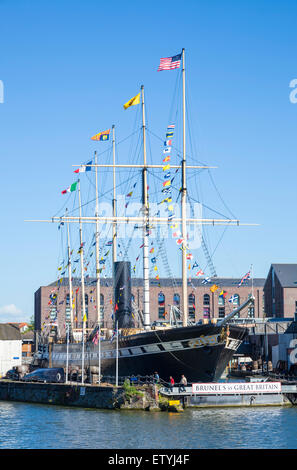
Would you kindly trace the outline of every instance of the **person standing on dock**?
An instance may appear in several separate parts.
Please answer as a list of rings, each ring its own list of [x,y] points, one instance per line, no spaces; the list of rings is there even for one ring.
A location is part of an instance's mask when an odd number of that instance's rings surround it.
[[[179,383],[179,392],[186,392],[185,386],[187,386],[187,380],[185,376],[183,375],[182,374],[181,379]]]
[[[159,383],[160,378],[159,377],[158,372],[154,372],[154,377],[153,375],[154,379],[154,383]]]
[[[175,384],[175,382],[172,376],[170,376],[169,380],[170,378],[170,381],[168,387],[170,392],[174,391],[173,390],[173,388]]]

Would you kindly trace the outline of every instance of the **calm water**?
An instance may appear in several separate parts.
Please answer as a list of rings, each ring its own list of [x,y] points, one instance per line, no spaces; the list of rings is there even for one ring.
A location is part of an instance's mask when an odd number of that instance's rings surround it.
[[[297,449],[297,407],[236,408],[187,410],[182,414],[166,413],[155,413],[132,411],[103,411],[6,402],[0,402],[0,449],[114,449],[129,449],[146,448],[150,449],[181,448],[185,449],[234,448],[283,449]]]

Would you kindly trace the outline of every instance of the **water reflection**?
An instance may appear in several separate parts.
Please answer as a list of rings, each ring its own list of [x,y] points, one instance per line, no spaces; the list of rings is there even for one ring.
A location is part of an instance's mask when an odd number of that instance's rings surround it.
[[[297,409],[292,407],[234,408],[197,409],[187,410],[179,414],[124,411],[107,411],[16,403],[0,402],[0,448],[41,449],[116,448],[146,448],[151,449],[182,448],[186,449],[197,448],[297,448],[295,429]]]

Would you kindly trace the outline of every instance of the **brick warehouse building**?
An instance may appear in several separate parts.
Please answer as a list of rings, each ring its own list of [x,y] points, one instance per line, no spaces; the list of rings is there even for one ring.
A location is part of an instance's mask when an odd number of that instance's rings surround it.
[[[227,278],[216,278],[212,281],[220,287],[213,293],[209,290],[212,284],[202,285],[202,279],[194,279],[188,283],[188,313],[190,321],[207,320],[223,317],[245,301],[251,293],[252,287],[252,281],[245,281],[244,285],[237,287],[241,279]],[[56,321],[61,335],[65,333],[65,322],[70,320],[69,290],[68,278],[64,278],[57,288],[57,281],[49,285],[40,287],[35,293],[35,303],[34,314],[36,331],[40,331]],[[168,321],[169,317],[170,305],[180,306],[182,297],[182,280],[178,279],[161,278],[160,280],[150,279],[150,306],[151,322],[163,320]],[[107,328],[113,327],[111,298],[113,294],[112,279],[101,279],[100,285],[101,305],[101,326]],[[93,277],[85,280],[85,296],[88,321],[86,327],[92,329],[96,324],[97,319],[96,308],[96,281]],[[257,278],[252,280],[255,300],[255,306],[250,308],[244,315],[258,318],[264,316],[263,289],[265,279]],[[79,278],[73,278],[73,291],[75,300],[74,315],[74,328],[81,328],[82,322],[82,302]],[[142,312],[143,284],[143,279],[132,278],[132,292],[133,306]],[[135,311],[134,315],[136,326],[140,326],[139,317]],[[219,295],[223,289],[226,293],[225,298]],[[234,302],[230,303],[228,299],[234,295]]]
[[[297,264],[272,264],[269,271],[264,287],[265,309],[266,315],[270,317],[281,318],[293,318],[294,314],[297,310]]]

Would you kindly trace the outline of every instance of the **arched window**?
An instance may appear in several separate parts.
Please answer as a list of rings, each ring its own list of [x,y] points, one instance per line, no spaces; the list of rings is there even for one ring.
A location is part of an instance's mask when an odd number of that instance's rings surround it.
[[[240,304],[240,296],[238,294],[234,294],[233,297],[233,305],[239,306]]]
[[[158,302],[159,306],[165,306],[165,296],[161,291],[158,295]]]
[[[69,324],[71,320],[71,315],[70,300],[70,296],[69,292],[66,296],[66,302],[65,311],[65,315],[66,323],[68,323]]]
[[[223,295],[219,295],[218,298],[218,305],[223,307],[225,304],[225,299]]]
[[[195,296],[192,292],[188,297],[189,311],[189,318],[191,319],[195,319],[195,307],[196,309],[195,302]]]
[[[203,304],[206,305],[210,305],[210,295],[208,294],[204,294],[203,299]]]
[[[102,328],[104,321],[104,296],[101,292],[100,294],[100,321],[101,325],[100,325]]]
[[[165,319],[165,296],[161,291],[158,295],[158,318],[161,319]]]
[[[233,309],[236,309],[240,304],[240,296],[238,294],[234,294],[233,297]],[[234,319],[236,319],[240,318],[240,312],[238,313],[234,316]]]
[[[178,307],[180,306],[180,295],[178,293],[174,293],[173,298],[173,304]]]
[[[206,319],[210,319],[210,295],[208,294],[204,294],[203,299],[203,318]]]

